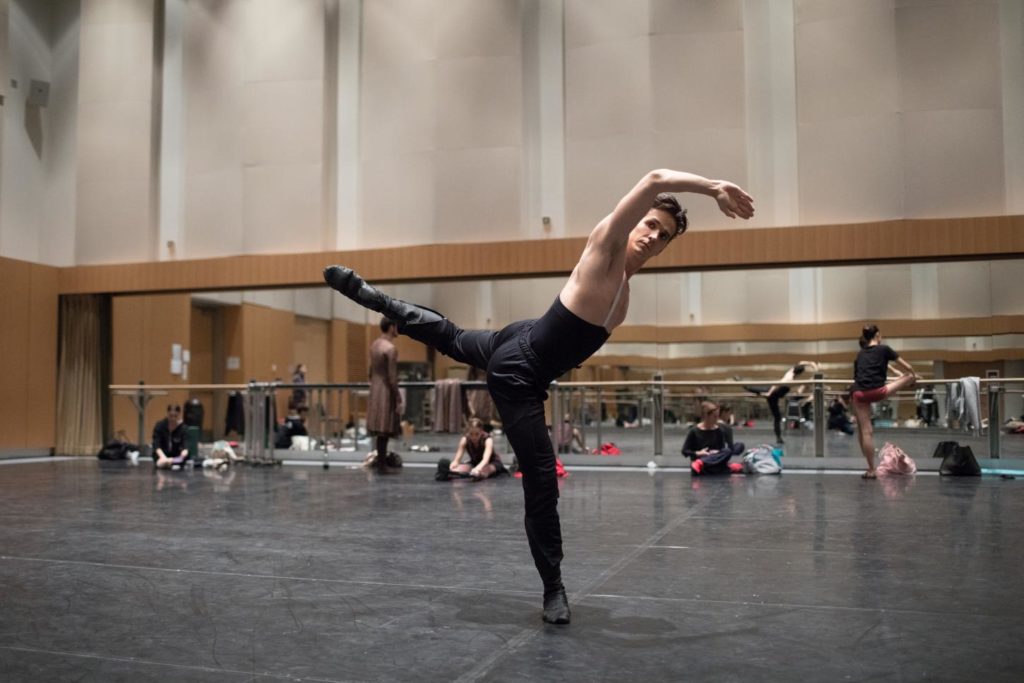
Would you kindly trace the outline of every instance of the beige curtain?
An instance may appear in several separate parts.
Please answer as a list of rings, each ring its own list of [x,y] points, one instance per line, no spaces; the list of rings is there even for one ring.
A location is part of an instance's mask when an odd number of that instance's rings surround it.
[[[56,453],[64,455],[95,455],[102,446],[103,433],[104,351],[103,345],[105,300],[101,295],[62,296],[60,307],[61,326],[58,376]]]

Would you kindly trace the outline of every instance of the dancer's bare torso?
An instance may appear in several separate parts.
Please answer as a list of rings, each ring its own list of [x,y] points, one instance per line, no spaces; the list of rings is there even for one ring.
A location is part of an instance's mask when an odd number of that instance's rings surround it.
[[[603,326],[610,332],[622,323],[628,310],[630,290],[625,268],[626,241],[619,244],[602,244],[602,240],[595,238],[603,226],[599,225],[591,235],[579,261],[559,295],[563,305],[582,319],[595,325]]]

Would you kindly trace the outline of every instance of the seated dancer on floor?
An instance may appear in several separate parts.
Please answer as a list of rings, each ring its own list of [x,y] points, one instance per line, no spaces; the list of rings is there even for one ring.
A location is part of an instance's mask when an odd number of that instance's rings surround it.
[[[483,422],[477,418],[471,418],[468,422],[467,430],[460,440],[453,460],[440,459],[436,479],[444,481],[461,476],[479,481],[508,472],[495,449],[494,439],[484,428]],[[469,455],[470,463],[462,462],[465,455]]]
[[[744,443],[734,443],[732,430],[730,426],[720,423],[719,406],[712,402],[706,401],[701,403],[702,420],[690,429],[682,446],[682,454],[691,460],[691,475],[743,473],[742,463],[729,463],[730,457],[742,455],[744,451]]]
[[[625,319],[629,298],[629,279],[650,259],[662,252],[688,226],[684,211],[670,192],[694,192],[714,198],[725,215],[747,219],[753,215],[752,198],[733,183],[670,170],[660,170],[647,173],[594,229],[572,274],[546,313],[538,319],[515,322],[498,331],[462,329],[437,312],[386,296],[348,268],[333,265],[324,271],[325,280],[334,289],[358,303],[397,321],[399,332],[431,346],[459,362],[487,370],[487,384],[502,421],[504,431],[519,462],[525,496],[525,526],[531,552],[544,586],[543,621],[564,624],[570,621],[570,608],[561,576],[562,542],[557,506],[558,494],[554,449],[546,426],[544,403],[549,382],[585,361],[605,343],[611,331]]]
[[[864,327],[859,342],[861,348],[854,362],[854,384],[852,394],[852,404],[857,420],[857,432],[862,451],[868,466],[862,477],[866,479],[876,479],[876,473],[871,404],[885,399],[894,393],[914,384],[918,378],[911,365],[890,347],[882,343],[882,338],[878,326],[872,324]],[[898,377],[887,384],[887,370],[891,362],[896,362],[904,368],[905,373],[893,368]]]

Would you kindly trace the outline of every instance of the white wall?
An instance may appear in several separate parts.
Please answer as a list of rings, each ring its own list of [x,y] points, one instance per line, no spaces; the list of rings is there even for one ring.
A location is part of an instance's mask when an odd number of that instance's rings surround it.
[[[324,7],[322,2],[283,2],[279,0],[192,0],[186,7],[184,75],[181,96],[185,103],[184,256],[197,258],[249,253],[312,252],[322,248],[326,217],[324,201]]]
[[[78,2],[39,3],[28,0],[14,0],[8,4],[9,29],[5,37],[8,44],[6,103],[2,110],[3,140],[0,186],[3,190],[0,205],[0,255],[49,265],[74,265],[75,154],[78,66]],[[31,79],[50,82],[50,101],[46,107],[27,106]],[[17,89],[10,86],[11,79],[18,82]]]
[[[948,2],[797,0],[564,0],[564,17],[515,0],[365,0],[358,11],[337,12],[328,0],[186,0],[183,76],[160,89],[154,0],[82,0],[79,19],[75,1],[9,0],[6,69],[46,72],[54,86],[52,105],[42,113],[43,154],[34,152],[14,90],[4,111],[0,253],[46,262],[83,264],[157,260],[163,254],[156,222],[161,157],[157,137],[161,95],[179,98],[184,108],[181,258],[537,237],[538,201],[560,210],[560,196],[538,198],[538,173],[561,180],[549,157],[537,162],[548,132],[564,150],[564,224],[553,234],[585,235],[650,168],[669,166],[737,180],[765,202],[755,226],[864,221],[883,218],[1001,214],[1015,204],[1020,141],[1004,139],[1005,117],[1017,110],[1023,89],[1012,77],[1020,19],[1004,0]],[[694,230],[737,227],[704,198],[687,198]],[[538,77],[535,68],[560,45],[564,53],[564,79]],[[564,101],[564,131],[551,124],[552,98]],[[358,80],[342,67],[339,55],[358,60]],[[359,226],[338,226],[338,216],[359,216]],[[335,192],[358,207],[334,207]],[[753,294],[768,296],[756,281]]]
[[[81,8],[78,89],[77,147],[75,162],[76,200],[75,264],[92,264],[156,260],[156,175],[157,151],[154,145],[154,112],[159,110],[154,95],[154,42],[155,0],[82,0]]]
[[[521,231],[522,120],[521,25],[517,0],[452,0],[430,3],[413,0],[385,0],[364,4],[360,123],[360,193],[362,225],[356,242],[363,248],[427,242],[490,241],[512,238]]]

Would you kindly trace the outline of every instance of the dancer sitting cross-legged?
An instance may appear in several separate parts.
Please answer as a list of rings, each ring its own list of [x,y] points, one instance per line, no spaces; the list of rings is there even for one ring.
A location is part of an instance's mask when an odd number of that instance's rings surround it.
[[[348,298],[397,322],[399,332],[431,346],[455,360],[487,371],[487,384],[522,473],[525,502],[525,526],[531,552],[544,586],[543,621],[562,624],[570,622],[570,609],[561,574],[562,542],[557,506],[558,496],[554,449],[546,426],[544,403],[549,382],[585,361],[605,343],[611,331],[625,319],[629,300],[629,279],[687,228],[685,212],[670,192],[692,192],[714,197],[725,216],[749,219],[753,214],[752,198],[735,184],[671,170],[648,172],[593,230],[574,270],[549,309],[538,319],[515,322],[498,331],[463,329],[433,310],[389,297],[348,268],[333,265],[323,272],[328,285]]]
[[[479,481],[508,472],[495,448],[494,438],[485,430],[482,420],[472,417],[468,422],[466,431],[459,443],[453,460],[441,459],[438,464],[437,480],[445,481],[453,477],[464,477]],[[465,456],[469,456],[469,462],[462,462]]]
[[[719,405],[705,400],[701,405],[701,421],[691,428],[686,437],[682,447],[682,454],[691,460],[691,475],[743,473],[741,462],[730,463],[732,456],[741,456],[744,452],[744,444],[733,441],[732,427],[720,423]]]

